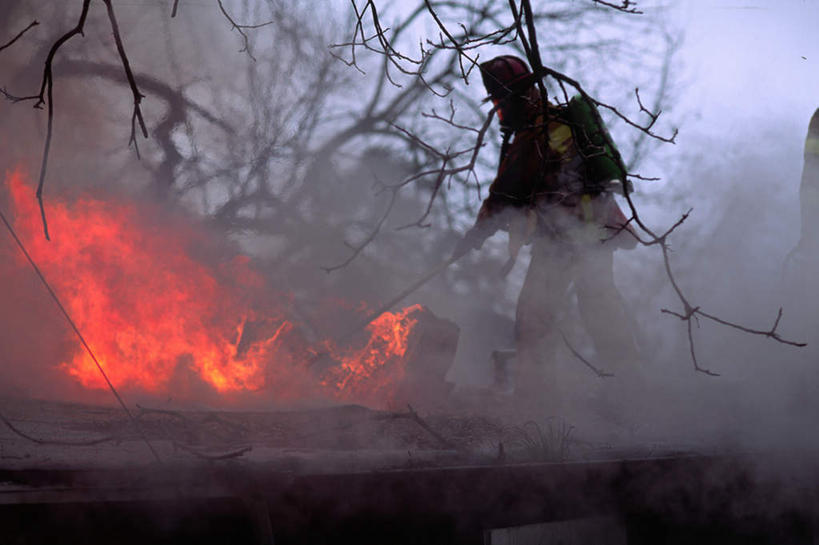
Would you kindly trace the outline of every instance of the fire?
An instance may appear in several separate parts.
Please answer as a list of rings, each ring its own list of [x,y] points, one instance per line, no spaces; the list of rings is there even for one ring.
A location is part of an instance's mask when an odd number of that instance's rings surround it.
[[[101,199],[85,196],[68,203],[50,198],[46,207],[53,241],[44,240],[38,206],[20,171],[7,176],[6,185],[12,197],[15,229],[115,385],[160,394],[172,392],[182,376],[192,375],[220,393],[269,391],[279,398],[294,398],[304,392],[292,391],[313,380],[314,387],[344,400],[387,399],[391,388],[401,380],[416,306],[396,313],[384,313],[368,326],[369,341],[361,348],[337,347],[327,340],[323,343],[340,364],[324,371],[322,376],[311,376],[309,362],[317,350],[299,336],[299,325],[289,311],[291,296],[270,289],[247,257],[239,255],[227,261],[214,258],[206,231],[181,218],[169,218],[159,207],[112,198]],[[59,367],[86,388],[97,389],[107,386],[89,355],[77,342]],[[248,333],[251,324],[263,324],[261,335]],[[28,266],[19,255],[19,266]]]
[[[412,315],[421,309],[421,305],[413,305],[399,312],[383,314],[366,327],[371,334],[368,342],[363,348],[341,356],[341,365],[330,369],[323,381],[324,384],[336,390],[342,398],[360,400],[372,396],[379,396],[380,390],[389,389],[404,379],[405,367],[401,365],[384,366],[384,355],[399,360],[405,356],[408,348],[409,333],[418,321]]]

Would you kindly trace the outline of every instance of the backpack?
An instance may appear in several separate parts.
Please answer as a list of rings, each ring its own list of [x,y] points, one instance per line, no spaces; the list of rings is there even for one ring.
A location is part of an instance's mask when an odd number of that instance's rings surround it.
[[[598,194],[607,190],[613,180],[619,181],[622,187],[626,187],[628,192],[632,191],[631,185],[627,180],[627,170],[620,154],[608,130],[605,125],[595,104],[579,95],[575,95],[563,109],[562,113],[563,121],[571,128],[576,148],[583,160],[585,179],[585,193]]]

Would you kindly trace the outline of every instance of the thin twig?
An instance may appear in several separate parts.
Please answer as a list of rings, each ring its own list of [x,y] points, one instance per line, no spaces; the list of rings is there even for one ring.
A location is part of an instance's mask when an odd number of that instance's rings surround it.
[[[641,112],[645,113],[649,116],[651,120],[647,127],[649,129],[652,127],[662,113],[662,110],[657,110],[655,113],[647,109],[642,102],[639,92],[639,87],[635,87],[635,95]]]
[[[140,411],[136,417],[139,418],[147,414],[160,414],[174,417],[184,421],[190,421],[190,419],[184,415],[177,411],[164,409],[151,408],[145,407],[137,403],[136,406]]]
[[[642,14],[644,13],[631,6],[635,6],[638,4],[631,0],[622,0],[621,4],[619,5],[603,0],[593,0],[593,2],[613,9],[619,11],[626,13],[633,14]]]
[[[427,201],[427,207],[419,218],[414,222],[398,227],[398,230],[403,230],[412,227],[419,227],[424,228],[429,227],[429,223],[425,224],[424,222],[431,212],[435,199],[447,176],[447,172],[446,168],[450,158],[449,150],[447,150],[442,161],[438,174],[434,182],[430,197]]]
[[[21,31],[13,38],[8,42],[0,47],[0,52],[9,47],[13,44],[32,28],[40,23],[36,20],[34,20],[25,28]]]
[[[565,334],[561,330],[561,335],[564,342],[573,355],[596,374],[597,376],[602,378],[607,377],[612,377],[616,375],[605,371],[598,368],[592,364],[579,353],[571,344]]]
[[[143,96],[139,90],[127,56],[125,50],[111,0],[103,0],[106,6],[109,19],[113,33],[117,50],[121,60],[133,96],[134,106],[131,123],[131,133],[129,143],[133,144],[138,157],[139,153],[136,137],[136,124],[138,123],[144,138],[148,138],[148,134],[140,106]]]
[[[179,442],[174,441],[173,444],[176,447],[197,457],[211,461],[216,461],[230,459],[239,457],[252,450],[253,446],[246,446],[236,450],[220,454],[215,454],[205,453]]]
[[[411,405],[407,404],[408,412],[404,413],[395,412],[380,416],[380,418],[397,419],[401,419],[405,418],[413,421],[437,440],[440,444],[448,449],[455,450],[463,450],[462,448],[448,440],[433,429],[421,418]]]
[[[0,411],[0,419],[12,432],[21,437],[37,444],[44,445],[71,446],[92,446],[111,441],[122,441],[123,437],[108,436],[92,440],[76,441],[71,441],[51,439],[42,439],[34,437],[25,433],[12,424],[4,414]]]
[[[465,84],[468,85],[468,76],[471,71],[477,64],[477,60],[472,58],[466,54],[458,42],[452,35],[440,19],[431,4],[429,0],[424,0],[426,6],[428,11],[435,21],[437,25],[450,41],[459,54],[458,56],[460,71]],[[471,63],[468,69],[465,69],[463,63],[463,58],[465,58]]]
[[[719,374],[710,370],[700,366],[695,351],[695,346],[692,329],[693,323],[691,318],[697,311],[696,307],[687,317],[679,317],[687,322],[687,333],[691,358],[694,366],[695,371],[703,373],[709,376],[717,377]]]
[[[246,52],[255,63],[256,59],[250,50],[250,43],[249,38],[246,32],[243,31],[246,29],[258,29],[273,24],[274,20],[259,24],[247,25],[238,24],[227,11],[223,4],[222,0],[217,0],[218,5],[223,15],[231,24],[233,29],[237,30],[242,38],[245,46],[239,52]]]
[[[649,125],[642,125],[634,121],[614,106],[601,101],[589,95],[578,81],[550,67],[543,66],[540,71],[534,72],[542,76],[548,76],[568,84],[575,88],[584,99],[598,106],[606,109],[610,111],[627,124],[641,131],[655,139],[667,143],[676,143],[676,138],[678,134],[678,129],[674,129],[670,137],[666,137],[653,132],[650,130],[656,120],[652,120]]]
[[[13,103],[21,102],[23,101],[38,100],[40,95],[18,96],[14,95],[8,92],[8,90],[4,88],[0,88],[0,93],[8,100]]]
[[[390,214],[395,204],[400,187],[389,187],[384,187],[391,192],[390,200],[384,212],[379,219],[374,227],[363,241],[356,245],[353,245],[345,241],[346,245],[354,251],[342,262],[335,265],[322,268],[327,274],[346,266],[356,258],[375,238],[380,231],[384,223]]]
[[[628,175],[630,178],[634,178],[643,181],[658,181],[662,179],[658,177],[648,177],[633,173],[629,173]]]

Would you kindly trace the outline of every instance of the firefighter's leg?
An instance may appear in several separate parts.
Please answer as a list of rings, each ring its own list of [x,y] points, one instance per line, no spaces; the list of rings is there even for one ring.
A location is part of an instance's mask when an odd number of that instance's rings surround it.
[[[598,363],[601,367],[618,375],[633,373],[638,365],[639,356],[635,344],[631,318],[627,315],[621,295],[614,283],[613,272],[613,250],[604,246],[578,254],[576,258],[575,280],[580,315],[595,347]]]
[[[622,298],[614,283],[613,274],[613,249],[597,247],[579,256],[575,279],[579,311],[587,331],[592,340],[596,352],[594,362],[601,369],[615,375],[599,380],[588,407],[606,422],[606,426],[612,426],[611,431],[632,433],[641,426],[647,413],[645,403],[647,390],[640,357],[634,341],[632,326],[633,321],[627,315]]]
[[[515,327],[517,358],[515,390],[519,395],[540,400],[544,406],[557,409],[560,405],[559,386],[556,382],[555,359],[559,336],[556,322],[565,302],[565,296],[570,279],[570,262],[568,256],[560,253],[553,247],[548,239],[538,239],[533,244],[531,261],[518,300]]]

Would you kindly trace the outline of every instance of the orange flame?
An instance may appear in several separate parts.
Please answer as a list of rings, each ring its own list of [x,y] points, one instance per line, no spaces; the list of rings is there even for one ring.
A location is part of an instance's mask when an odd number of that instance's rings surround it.
[[[15,228],[115,385],[168,394],[181,373],[191,373],[220,393],[269,390],[291,399],[304,392],[287,391],[294,384],[313,383],[338,399],[388,399],[392,387],[404,376],[404,358],[414,321],[410,316],[416,306],[397,313],[385,313],[367,327],[372,336],[364,347],[357,350],[339,347],[331,351],[340,364],[318,377],[310,377],[310,346],[297,335],[299,325],[289,318],[290,295],[272,292],[245,255],[217,265],[207,264],[207,234],[179,218],[169,220],[157,207],[114,199],[81,198],[69,204],[51,199],[47,209],[52,241],[44,240],[38,207],[19,171],[6,178],[15,212]],[[59,367],[88,389],[106,387],[91,357],[78,345]],[[272,324],[260,338],[239,349],[248,322]]]
[[[421,305],[414,305],[395,313],[385,312],[366,327],[372,336],[363,348],[340,357],[341,365],[330,369],[324,378],[323,384],[335,389],[341,398],[361,400],[374,396],[378,397],[382,390],[390,390],[404,378],[405,366],[401,365],[385,366],[385,357],[399,360],[405,356],[408,348],[409,334],[417,322],[412,316],[415,312],[421,309]]]

